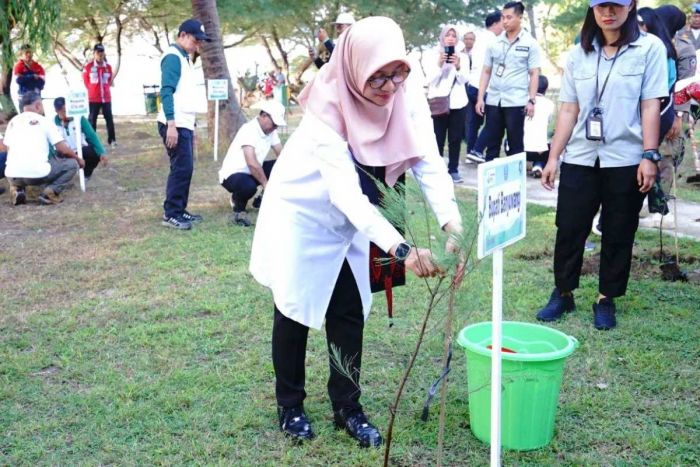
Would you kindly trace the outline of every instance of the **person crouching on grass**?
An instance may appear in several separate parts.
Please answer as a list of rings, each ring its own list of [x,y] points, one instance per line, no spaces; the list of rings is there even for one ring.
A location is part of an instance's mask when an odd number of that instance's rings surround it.
[[[285,145],[266,188],[253,240],[249,269],[257,281],[273,291],[272,356],[280,431],[297,440],[308,440],[315,436],[304,408],[306,344],[309,328],[320,329],[325,321],[330,365],[328,389],[336,426],[343,429],[363,447],[378,446],[383,442],[378,429],[368,421],[361,404],[359,383],[362,355],[363,328],[371,307],[370,274],[370,240],[420,278],[440,274],[429,250],[411,245],[376,208],[362,190],[358,166],[380,168],[387,185],[392,186],[410,168],[445,232],[457,234],[463,230],[451,180],[436,147],[428,106],[419,89],[406,86],[410,70],[401,28],[392,20],[381,16],[359,20],[341,35],[330,60],[298,97],[306,111],[300,124]],[[352,380],[335,366],[332,353],[348,364]],[[449,252],[460,253],[457,244],[451,239],[446,246]]]
[[[258,186],[262,186],[264,191],[276,160],[265,160],[271,147],[277,156],[282,152],[282,146],[277,131],[278,126],[286,126],[284,105],[270,99],[262,103],[259,115],[242,126],[238,131],[228,150],[219,173],[219,180],[221,184],[231,195],[231,205],[233,209],[232,223],[238,225],[246,227],[251,226],[251,222],[247,214],[246,207],[249,200],[256,194]],[[259,208],[262,198],[262,194],[253,200],[253,207]]]
[[[660,99],[668,96],[667,60],[665,47],[658,38],[640,31],[637,22],[636,2],[632,0],[592,0],[581,30],[581,43],[571,50],[564,72],[559,99],[561,103],[548,161],[542,173],[541,182],[544,188],[553,190],[559,156],[566,150],[561,166],[556,217],[557,230],[554,257],[554,288],[548,302],[535,316],[542,321],[554,321],[575,308],[573,290],[578,288],[585,243],[598,207],[602,205],[601,217],[602,229],[598,297],[593,306],[593,324],[596,329],[607,330],[617,326],[614,298],[625,294],[629,278],[634,240],[639,220],[638,216],[645,194],[652,188],[657,171],[660,118]]]

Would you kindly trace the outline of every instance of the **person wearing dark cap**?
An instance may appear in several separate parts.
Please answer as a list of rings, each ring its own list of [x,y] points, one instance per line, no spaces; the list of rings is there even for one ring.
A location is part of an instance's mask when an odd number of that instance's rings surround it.
[[[193,224],[202,221],[202,217],[187,211],[189,191],[193,170],[193,149],[196,112],[198,96],[196,79],[190,55],[197,51],[202,41],[212,41],[205,32],[203,24],[195,19],[188,19],[180,25],[176,41],[166,51],[161,60],[161,97],[162,107],[157,117],[159,133],[164,142],[170,162],[170,170],[166,186],[166,197],[164,203],[164,213],[162,225],[179,230],[190,230]]]
[[[696,50],[700,49],[700,3],[694,3],[691,9],[689,20],[689,24],[681,29],[677,34],[683,36],[690,41]]]
[[[26,203],[25,187],[29,185],[45,186],[38,199],[41,204],[56,204],[62,201],[60,194],[71,182],[79,167],[85,167],[85,162],[68,145],[59,131],[44,114],[41,96],[32,90],[23,95],[21,101],[22,113],[16,116],[8,123],[4,143],[8,147],[7,162],[5,174],[10,184],[10,199],[14,206]]]
[[[42,66],[33,59],[33,50],[32,46],[28,44],[24,44],[20,50],[20,58],[14,66],[13,71],[19,88],[18,92],[20,103],[18,111],[22,111],[21,99],[24,94],[30,91],[36,92],[40,94],[44,87],[45,83],[45,72]]]
[[[94,170],[101,161],[106,165],[108,160],[105,154],[105,150],[96,133],[91,125],[85,117],[80,116],[81,142],[82,155],[85,162],[84,174],[86,183],[90,178]],[[54,100],[54,108],[56,112],[54,122],[62,134],[64,139],[73,151],[77,152],[78,147],[75,136],[77,132],[77,124],[74,118],[67,116],[64,97],[59,97]]]
[[[107,62],[105,54],[105,47],[101,44],[96,44],[93,49],[93,60],[85,65],[82,76],[83,80],[88,92],[89,108],[89,122],[96,131],[97,118],[101,111],[106,123],[108,135],[108,144],[112,146],[116,146],[116,138],[111,105],[111,94],[110,89],[113,83],[114,76],[111,65]]]

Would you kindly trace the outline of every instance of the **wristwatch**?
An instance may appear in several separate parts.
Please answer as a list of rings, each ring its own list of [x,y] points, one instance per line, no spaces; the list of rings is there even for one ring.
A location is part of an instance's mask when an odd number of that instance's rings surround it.
[[[662,157],[658,151],[658,150],[654,149],[652,150],[648,150],[644,151],[642,155],[642,159],[645,159],[651,161],[655,163],[659,162],[662,158]]]
[[[394,256],[398,261],[402,262],[406,259],[409,254],[412,247],[411,245],[405,242],[401,242],[403,243],[399,243],[394,252]]]
[[[528,103],[533,104],[531,105],[535,105],[536,102],[534,98],[530,98],[528,101]]]

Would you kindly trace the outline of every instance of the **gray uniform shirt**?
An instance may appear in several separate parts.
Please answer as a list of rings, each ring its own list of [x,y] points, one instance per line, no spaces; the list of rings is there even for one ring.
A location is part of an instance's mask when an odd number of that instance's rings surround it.
[[[594,42],[594,51],[587,54],[579,44],[570,51],[562,82],[559,99],[562,103],[577,103],[580,110],[570,139],[567,145],[564,159],[566,163],[593,167],[598,157],[601,167],[622,167],[640,164],[643,147],[640,101],[668,96],[668,82],[666,49],[658,38],[649,34],[641,33],[637,40],[621,48],[610,75],[600,106],[603,110],[603,129],[605,141],[591,141],[586,138],[586,120],[596,104],[596,71],[600,48],[598,44]],[[602,53],[597,76],[600,90],[613,63],[613,57],[608,58]]]
[[[526,30],[521,30],[513,43],[509,42],[505,31],[498,36],[487,48],[484,61],[484,66],[491,67],[491,75],[487,92],[486,105],[509,107],[523,107],[527,104],[529,97],[528,91],[529,83],[529,70],[540,67],[540,48],[534,38]],[[498,76],[499,65],[504,65],[502,76]]]
[[[695,76],[697,62],[694,45],[688,35],[692,36],[691,32],[684,32],[680,30],[674,39],[674,44],[678,55],[677,66],[677,79],[680,80]],[[691,104],[689,100],[687,103],[675,105],[675,111],[689,112]]]

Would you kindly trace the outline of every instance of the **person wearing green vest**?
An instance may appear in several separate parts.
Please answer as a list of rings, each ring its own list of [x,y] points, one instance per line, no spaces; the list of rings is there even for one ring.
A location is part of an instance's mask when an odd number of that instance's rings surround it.
[[[87,118],[81,116],[80,120],[82,155],[85,162],[84,174],[86,183],[90,178],[94,170],[101,161],[106,166],[108,161],[105,150],[96,133]],[[77,129],[77,125],[75,119],[67,116],[64,97],[59,97],[54,100],[54,106],[56,113],[54,120],[55,124],[63,134],[63,138],[73,151],[77,152],[77,146],[75,136]]]
[[[188,19],[180,25],[176,41],[165,52],[161,60],[161,97],[162,107],[157,118],[159,133],[165,145],[170,161],[170,170],[166,187],[166,197],[163,205],[164,209],[162,225],[179,230],[190,230],[193,224],[202,221],[202,216],[187,212],[187,207],[190,184],[193,172],[193,149],[196,111],[199,97],[196,77],[190,55],[195,53],[203,41],[212,41],[207,35],[201,22],[195,19]]]

